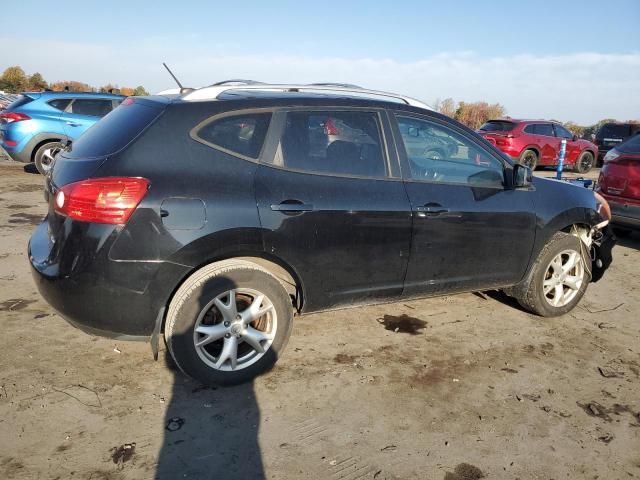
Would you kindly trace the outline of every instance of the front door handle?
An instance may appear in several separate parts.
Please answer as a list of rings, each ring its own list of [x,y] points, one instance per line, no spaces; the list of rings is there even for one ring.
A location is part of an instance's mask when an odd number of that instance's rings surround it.
[[[286,200],[278,204],[272,204],[270,207],[272,211],[278,211],[286,213],[293,213],[309,211],[313,210],[313,204],[306,204],[298,200]]]
[[[66,124],[73,127],[80,126],[80,124],[78,123],[73,122],[69,121],[67,121]]]
[[[438,203],[427,203],[426,205],[420,206],[415,207],[415,211],[419,214],[417,215],[423,217],[428,216],[436,216],[444,214],[449,212],[449,209],[445,208]]]

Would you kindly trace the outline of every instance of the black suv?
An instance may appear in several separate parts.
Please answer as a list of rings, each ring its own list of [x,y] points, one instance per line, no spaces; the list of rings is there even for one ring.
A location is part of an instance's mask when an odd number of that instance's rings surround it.
[[[624,123],[610,122],[602,125],[596,133],[594,142],[598,147],[598,160],[597,165],[602,166],[604,157],[609,150],[619,145],[633,135],[640,134],[640,123]]]
[[[208,384],[243,382],[273,366],[292,331],[293,315],[357,303],[369,303],[406,296],[423,296],[501,288],[531,311],[544,316],[562,315],[575,307],[591,281],[597,280],[609,264],[612,242],[605,229],[611,214],[606,201],[586,188],[531,176],[529,168],[514,164],[475,132],[407,97],[355,88],[322,86],[236,85],[208,87],[178,95],[129,98],[58,156],[45,182],[50,212],[32,235],[28,252],[35,280],[42,295],[66,320],[86,331],[114,337],[150,339],[155,353],[162,333],[172,356],[184,372]],[[445,146],[437,157],[414,145],[423,131]]]

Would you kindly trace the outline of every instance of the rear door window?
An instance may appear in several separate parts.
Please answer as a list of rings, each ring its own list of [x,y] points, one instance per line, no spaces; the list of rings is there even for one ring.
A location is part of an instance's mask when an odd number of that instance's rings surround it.
[[[111,111],[113,107],[111,100],[91,99],[75,99],[71,106],[71,113],[80,115],[98,117],[103,117]]]
[[[542,123],[540,124],[535,124],[535,126],[534,130],[537,135],[540,135],[552,137],[555,136],[554,133],[552,125],[547,123]]]
[[[192,138],[214,148],[236,155],[254,160],[259,157],[268,129],[272,113],[248,113],[239,115],[227,116],[213,120],[197,127],[194,133],[192,133]]]
[[[316,173],[348,176],[382,178],[387,175],[385,150],[383,146],[379,113],[360,111],[296,111],[287,113],[284,130],[276,153],[275,164],[287,168],[300,171]]]

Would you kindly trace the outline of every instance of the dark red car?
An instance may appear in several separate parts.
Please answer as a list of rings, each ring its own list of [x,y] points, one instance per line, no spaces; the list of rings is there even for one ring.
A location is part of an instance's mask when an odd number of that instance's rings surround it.
[[[480,127],[478,132],[502,151],[516,161],[533,169],[539,166],[557,166],[561,142],[563,138],[567,140],[566,153],[564,165],[571,168],[580,173],[585,173],[593,167],[598,153],[598,147],[590,141],[578,138],[559,123],[541,120],[498,119],[489,121]]]
[[[608,151],[604,158],[604,164],[599,177],[597,189],[600,193],[609,203],[612,215],[612,223],[616,228],[618,234],[624,233],[632,229],[640,230],[640,133]]]

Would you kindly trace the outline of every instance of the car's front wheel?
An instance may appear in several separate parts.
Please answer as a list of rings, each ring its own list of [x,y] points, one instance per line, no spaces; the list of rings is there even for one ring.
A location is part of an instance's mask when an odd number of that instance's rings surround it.
[[[292,329],[293,310],[290,298],[280,282],[265,269],[248,261],[238,260],[228,260],[206,266],[192,274],[176,292],[168,310],[164,334],[169,351],[180,369],[188,375],[208,385],[227,385],[245,382],[270,369],[275,363],[288,340]]]
[[[573,235],[562,232],[557,232],[542,250],[522,286],[516,289],[513,295],[524,308],[545,317],[550,317],[562,315],[573,309],[583,296],[591,279],[590,272],[590,265],[588,251],[580,239]]]
[[[43,175],[47,174],[51,168],[55,157],[62,147],[61,143],[57,141],[51,141],[40,146],[34,154],[34,162],[38,171]]]

